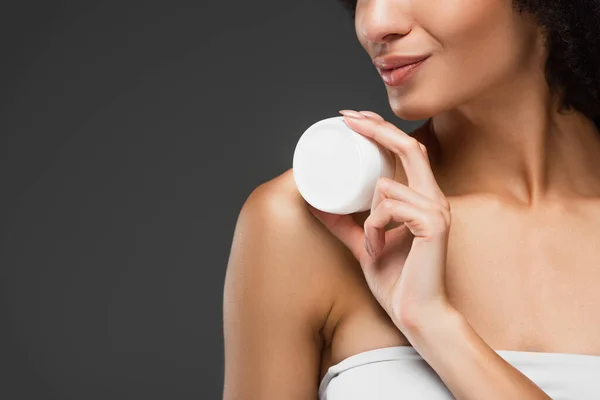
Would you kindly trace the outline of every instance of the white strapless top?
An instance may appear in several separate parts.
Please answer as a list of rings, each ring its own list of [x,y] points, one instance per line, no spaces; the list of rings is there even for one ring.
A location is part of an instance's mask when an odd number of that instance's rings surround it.
[[[437,374],[412,346],[394,346],[362,352],[349,357],[330,367],[320,383],[318,394],[319,400],[410,400],[414,399],[431,400],[445,400],[454,398]],[[530,379],[554,400],[600,399],[600,356],[593,355],[496,350],[498,354]]]

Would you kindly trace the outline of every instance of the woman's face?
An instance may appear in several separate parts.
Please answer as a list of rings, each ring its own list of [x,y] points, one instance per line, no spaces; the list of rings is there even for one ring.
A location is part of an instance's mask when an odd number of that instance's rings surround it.
[[[355,27],[359,41],[371,58],[392,54],[415,55],[431,55],[415,72],[412,77],[399,86],[386,86],[392,109],[397,116],[407,120],[425,119],[450,109],[478,100],[498,100],[498,96],[511,96],[517,94],[519,80],[542,73],[545,57],[541,44],[539,27],[527,16],[519,14],[513,9],[512,0],[357,0]]]

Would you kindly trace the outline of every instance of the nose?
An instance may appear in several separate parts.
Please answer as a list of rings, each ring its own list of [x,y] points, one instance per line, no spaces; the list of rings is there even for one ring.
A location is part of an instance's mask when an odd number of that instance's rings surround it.
[[[364,43],[375,43],[380,44],[395,40],[408,34],[411,29],[411,20],[406,10],[408,1],[382,0],[370,0],[358,5],[356,19],[356,28],[360,41]]]

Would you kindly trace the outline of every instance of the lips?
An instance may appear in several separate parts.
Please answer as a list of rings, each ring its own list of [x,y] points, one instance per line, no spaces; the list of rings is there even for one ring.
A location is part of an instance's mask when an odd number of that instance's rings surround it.
[[[416,63],[425,59],[431,55],[412,55],[392,54],[385,56],[381,57],[377,57],[373,59],[373,63],[377,68],[380,72],[388,70],[391,70]]]
[[[379,71],[382,78],[385,83],[389,86],[397,86],[401,85],[407,81],[415,72],[426,60],[426,58],[419,61],[415,62],[411,64],[406,64],[396,68],[388,69],[384,69]]]

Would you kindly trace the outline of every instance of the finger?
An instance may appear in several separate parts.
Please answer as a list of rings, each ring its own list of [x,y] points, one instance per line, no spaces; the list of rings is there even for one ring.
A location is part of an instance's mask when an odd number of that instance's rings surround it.
[[[377,182],[371,205],[371,213],[377,208],[380,203],[386,199],[391,199],[405,202],[421,208],[432,209],[439,206],[434,201],[409,187],[386,177],[381,177]],[[393,221],[382,230],[378,230],[375,236],[369,236],[368,231],[365,235],[372,247],[378,247],[378,244],[385,243],[385,235],[386,231],[394,229],[404,224]]]
[[[440,232],[445,232],[446,221],[441,211],[433,209],[424,209],[410,204],[395,200],[387,199],[380,203],[364,222],[364,230],[365,234],[368,238],[374,253],[378,254],[385,246],[385,236],[383,236],[383,241],[379,232],[383,230],[387,224],[393,221],[404,223],[409,230],[417,237],[429,238],[437,236]],[[371,242],[371,238],[379,239],[374,243]]]
[[[386,148],[398,155],[403,165],[408,181],[410,187],[420,192],[434,200],[440,198],[441,191],[436,181],[428,161],[423,152],[418,141],[412,137],[403,132],[392,124],[386,121],[378,121],[371,118],[364,118],[360,119],[345,117],[345,120],[350,128],[361,134],[374,140]]]
[[[374,112],[366,110],[361,110],[360,113],[370,118],[372,118],[379,121],[385,121],[385,119],[378,114]],[[419,146],[425,157],[426,161],[430,164],[430,162],[426,147],[425,145],[420,142],[419,141]]]
[[[364,111],[358,111],[362,114],[370,118],[381,121],[385,121],[383,120],[385,119],[378,114],[371,111],[366,111],[366,110]]]
[[[341,215],[329,213],[319,210],[307,203],[307,207],[312,214],[337,238],[351,251],[357,260],[361,260],[362,257],[365,251],[364,246],[364,232],[362,226],[356,223],[351,214]]]
[[[426,146],[419,142],[419,146],[429,167],[429,169],[431,169],[431,165],[430,162],[429,157]],[[437,181],[436,182],[437,184]]]
[[[358,112],[370,118],[372,118],[379,121],[385,121],[383,117],[382,117],[378,114],[371,111],[363,110]],[[423,153],[428,164],[430,164],[429,157],[427,151],[426,146],[419,142],[419,146],[422,152]]]
[[[403,184],[386,177],[380,177],[377,182],[371,206],[371,213],[383,200],[388,199],[396,200],[411,204],[417,207],[427,209],[434,209],[439,207],[438,203],[431,199]]]
[[[399,156],[402,163],[410,186],[424,191],[424,194],[433,195],[437,195],[436,189],[437,184],[420,144],[416,139],[410,136],[389,122],[377,120],[371,118],[357,119],[346,117],[346,120],[352,124],[350,127],[367,137],[371,138],[383,146]]]

